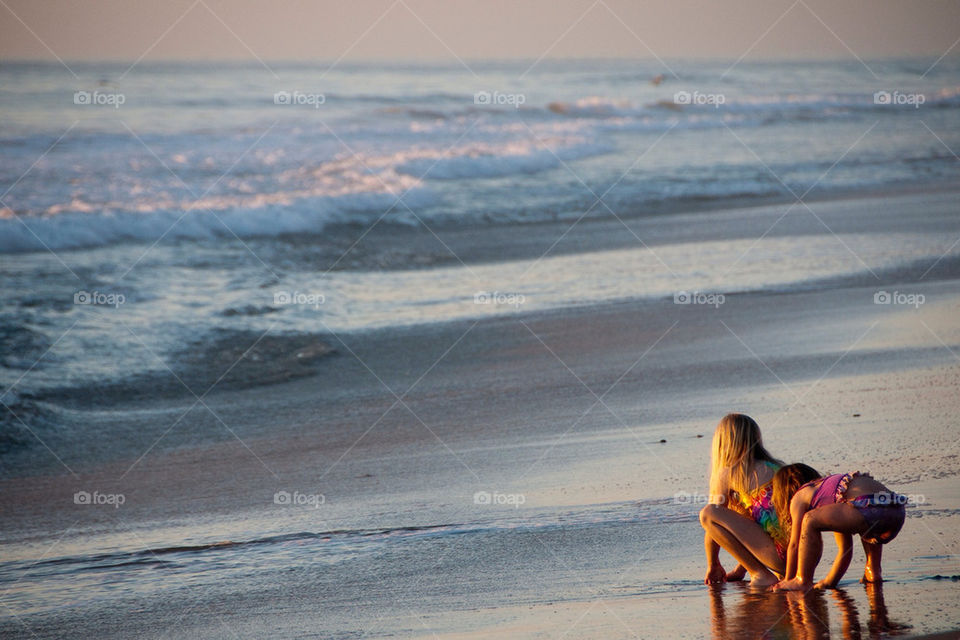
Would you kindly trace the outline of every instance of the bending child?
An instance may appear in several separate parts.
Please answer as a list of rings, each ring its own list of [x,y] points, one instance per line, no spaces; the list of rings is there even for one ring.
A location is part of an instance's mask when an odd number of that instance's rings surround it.
[[[881,565],[882,546],[895,538],[905,522],[905,498],[891,491],[868,474],[834,474],[821,478],[818,473],[807,465],[794,464],[778,469],[773,480],[773,501],[783,527],[789,527],[790,539],[787,550],[786,577],[772,588],[779,590],[808,590],[812,588],[835,588],[849,566],[852,553],[852,535],[859,534],[867,559],[862,583],[882,582]],[[822,553],[822,531],[834,531],[838,547],[838,554],[830,571],[824,579],[814,584],[813,575]]]

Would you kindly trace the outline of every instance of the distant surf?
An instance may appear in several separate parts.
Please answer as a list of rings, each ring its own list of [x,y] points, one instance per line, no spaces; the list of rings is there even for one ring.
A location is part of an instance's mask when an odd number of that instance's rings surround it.
[[[141,65],[135,80],[121,80],[119,67],[83,64],[80,81],[52,65],[0,64],[6,122],[0,133],[0,183],[12,187],[0,212],[0,253],[55,250],[188,239],[273,237],[286,234],[322,235],[330,224],[477,224],[605,214],[589,207],[595,194],[624,216],[711,199],[759,197],[816,186],[819,191],[956,180],[959,171],[952,153],[925,129],[910,137],[884,133],[919,124],[903,116],[922,108],[926,124],[949,146],[954,145],[960,98],[953,61],[945,61],[928,77],[917,76],[910,61],[891,62],[883,86],[864,76],[856,65],[781,64],[743,65],[726,82],[691,62],[656,87],[629,65],[616,61],[547,66],[518,83],[510,79],[523,65],[491,65],[474,84],[452,79],[448,67],[399,67],[387,77],[374,65],[322,76],[302,65],[279,69],[284,84],[239,67],[216,71],[189,64]],[[74,103],[75,93],[125,96],[118,107]],[[321,97],[314,106],[276,103],[277,90]],[[418,81],[444,90],[410,91]],[[679,153],[695,143],[700,154]],[[898,104],[900,95],[914,103]]]

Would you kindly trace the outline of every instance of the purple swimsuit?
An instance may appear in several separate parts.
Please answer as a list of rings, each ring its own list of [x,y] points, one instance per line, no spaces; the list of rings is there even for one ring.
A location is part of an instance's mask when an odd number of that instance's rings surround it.
[[[834,504],[842,501],[843,496],[850,482],[859,472],[852,474],[832,474],[822,479],[811,501],[810,508],[814,509],[827,504]],[[807,485],[813,484],[818,481],[813,481]]]
[[[843,499],[851,480],[857,476],[866,474],[855,472],[851,474],[832,474],[820,480],[810,504],[811,509],[831,504],[846,502],[857,508],[868,524],[868,528],[860,535],[867,543],[884,544],[894,539],[901,529],[905,520],[905,498],[896,493],[888,492],[860,496],[849,501]],[[803,486],[810,486],[819,481],[815,480]]]

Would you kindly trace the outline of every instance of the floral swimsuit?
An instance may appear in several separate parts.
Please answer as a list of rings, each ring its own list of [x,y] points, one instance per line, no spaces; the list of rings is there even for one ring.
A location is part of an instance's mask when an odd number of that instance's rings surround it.
[[[746,494],[738,494],[740,504],[746,512],[774,541],[777,551],[781,558],[785,559],[787,542],[784,538],[776,512],[772,503],[772,480],[752,491]],[[775,470],[777,466],[772,463],[765,462]]]

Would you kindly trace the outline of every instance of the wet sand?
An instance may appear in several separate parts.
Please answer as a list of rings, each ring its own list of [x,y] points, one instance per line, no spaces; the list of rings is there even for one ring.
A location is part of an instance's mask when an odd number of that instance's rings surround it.
[[[64,457],[74,476],[54,462],[0,483],[3,558],[24,562],[19,581],[3,583],[5,611],[0,622],[4,635],[35,637],[606,637],[860,637],[936,633],[958,628],[960,474],[960,323],[960,272],[950,263],[927,273],[924,267],[811,287],[808,291],[730,295],[722,306],[675,305],[672,301],[631,302],[326,338],[338,353],[320,362],[317,375],[263,387],[217,391],[193,408],[179,400],[117,402],[102,419],[127,424],[132,448],[148,453],[90,464]],[[718,418],[731,409],[754,415],[773,454],[827,471],[869,471],[897,491],[918,497],[903,532],[885,551],[883,590],[857,585],[864,560],[857,554],[839,592],[802,597],[752,592],[745,585],[703,586],[702,532],[695,517],[706,486],[710,434]],[[70,577],[92,597],[35,579],[52,567],[36,560],[118,553]],[[318,509],[279,509],[275,492],[321,492],[326,500]],[[122,508],[73,504],[77,490],[123,493]],[[873,304],[879,289],[924,295],[921,306]],[[522,497],[522,504],[477,504],[476,492]],[[172,449],[160,438],[168,428],[183,436]],[[147,567],[121,568],[134,551]],[[181,546],[241,543],[197,552]],[[315,537],[270,538],[304,531]]]

